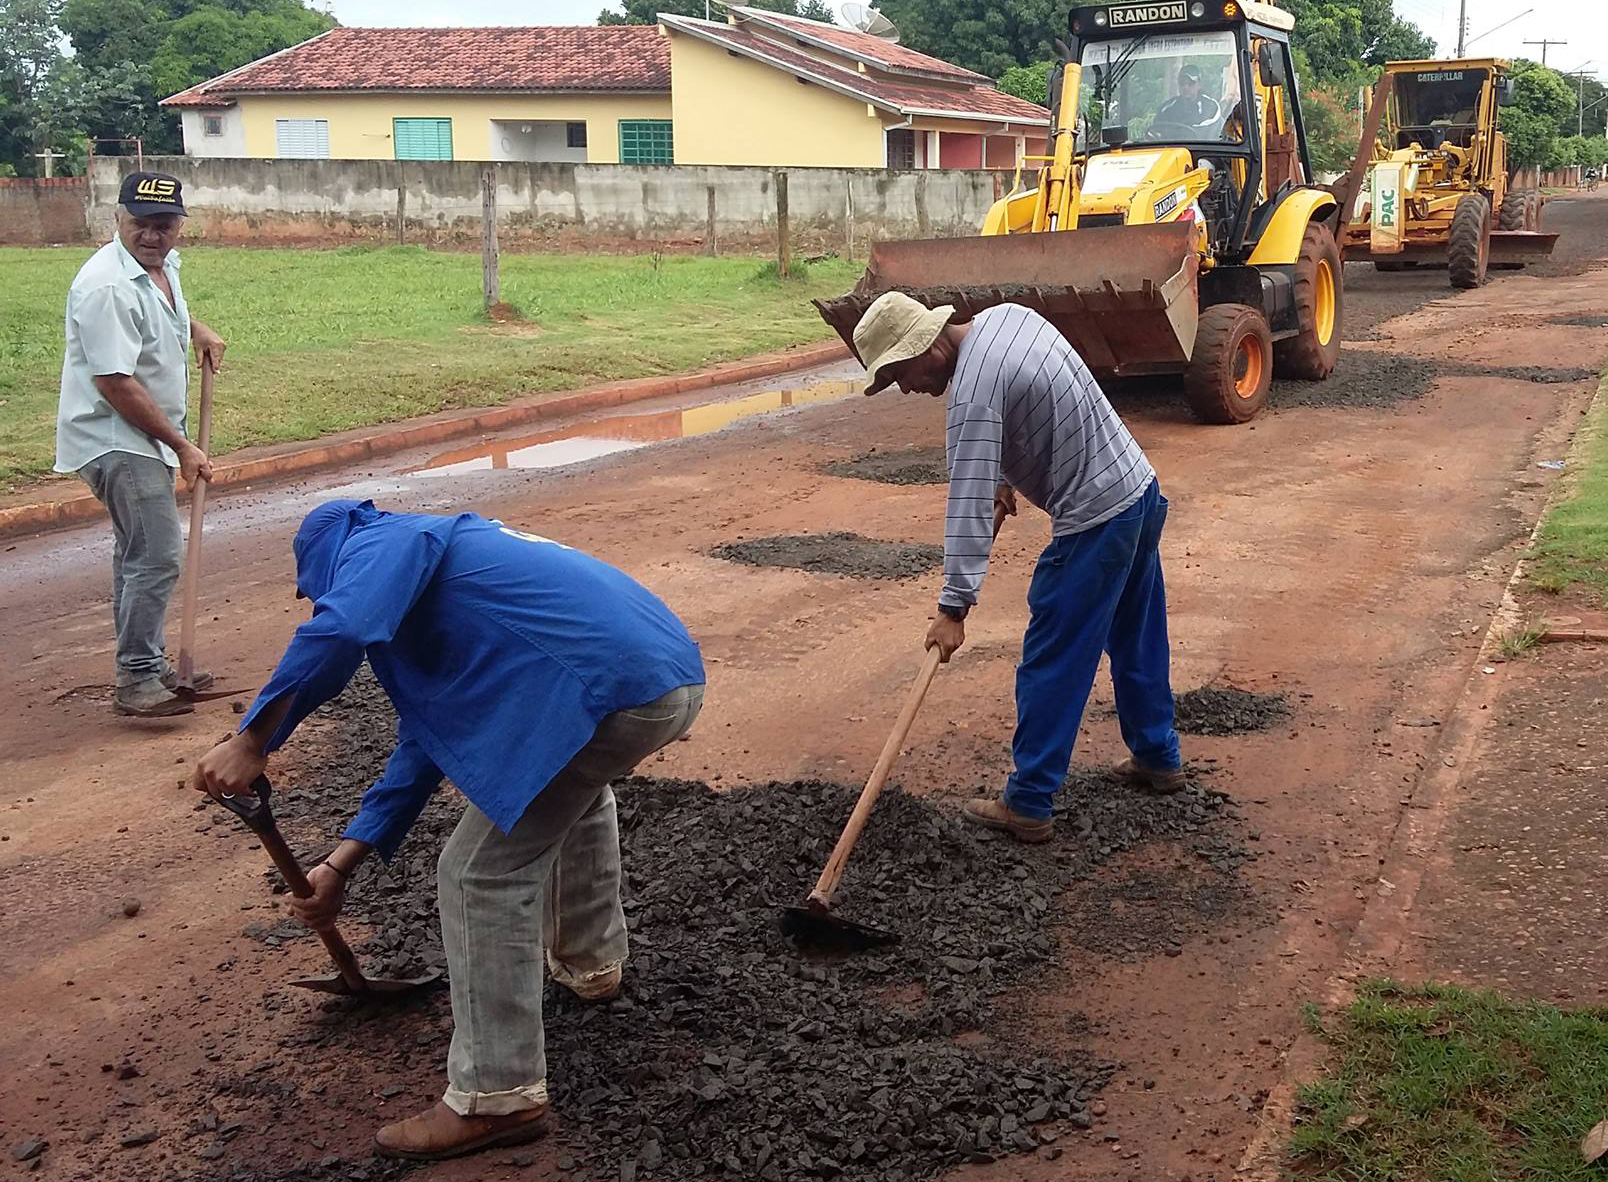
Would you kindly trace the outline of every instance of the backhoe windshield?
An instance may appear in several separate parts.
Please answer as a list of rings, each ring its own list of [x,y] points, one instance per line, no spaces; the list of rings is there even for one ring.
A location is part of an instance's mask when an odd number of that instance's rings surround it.
[[[1204,143],[1239,142],[1244,138],[1234,34],[1228,31],[1155,34],[1085,44],[1080,60],[1084,69],[1081,111],[1089,143]]]
[[[1488,71],[1461,69],[1397,74],[1395,88],[1397,104],[1397,127],[1463,126],[1476,124],[1482,88]]]

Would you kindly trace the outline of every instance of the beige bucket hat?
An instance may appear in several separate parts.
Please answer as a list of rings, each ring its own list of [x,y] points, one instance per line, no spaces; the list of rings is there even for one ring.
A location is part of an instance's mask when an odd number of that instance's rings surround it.
[[[882,295],[869,306],[854,330],[855,348],[868,372],[868,382],[863,392],[869,396],[883,388],[893,379],[883,372],[888,366],[917,357],[928,350],[955,313],[954,306],[944,305],[929,309],[903,292],[891,291]]]

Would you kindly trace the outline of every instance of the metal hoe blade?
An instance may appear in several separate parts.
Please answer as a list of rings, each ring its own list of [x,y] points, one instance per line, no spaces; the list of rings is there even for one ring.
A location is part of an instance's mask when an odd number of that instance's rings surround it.
[[[444,976],[440,970],[431,970],[413,977],[401,979],[378,978],[363,976],[364,989],[355,989],[339,974],[293,980],[287,984],[294,987],[343,996],[398,995],[435,984]]]
[[[826,908],[811,904],[787,906],[781,909],[780,923],[784,933],[802,947],[826,951],[858,952],[888,946],[898,942],[901,937],[895,932],[862,924],[835,915]]]

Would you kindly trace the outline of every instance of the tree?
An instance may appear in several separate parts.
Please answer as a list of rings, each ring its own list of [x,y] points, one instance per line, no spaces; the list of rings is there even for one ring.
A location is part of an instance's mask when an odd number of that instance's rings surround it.
[[[1291,41],[1306,54],[1319,80],[1337,80],[1354,71],[1358,65],[1380,66],[1391,60],[1410,60],[1435,56],[1436,42],[1411,23],[1395,15],[1391,0],[1284,0],[1296,21]]]
[[[1501,125],[1508,147],[1509,168],[1561,167],[1558,142],[1565,120],[1572,120],[1576,112],[1577,97],[1563,77],[1555,71],[1532,61],[1518,59],[1512,64],[1513,101],[1501,110]]]
[[[1001,77],[1014,66],[1039,62],[1053,55],[1053,38],[1065,35],[1066,6],[1058,0],[881,0],[880,9],[900,27],[903,45],[989,77]]]
[[[619,0],[619,9],[607,8],[599,12],[598,25],[644,25],[656,23],[658,14],[663,13],[704,18],[707,10],[705,0]],[[832,23],[833,9],[823,0],[749,0],[751,6],[790,15]]]
[[[19,175],[37,175],[41,168],[36,152],[72,150],[77,135],[74,120],[79,79],[61,52],[59,30],[60,0],[0,0],[0,111],[5,116],[0,123],[0,159]]]
[[[1048,106],[1048,82],[1050,74],[1054,67],[1054,62],[1046,60],[1023,66],[1013,66],[1000,75],[997,82],[998,90],[1041,106]]]

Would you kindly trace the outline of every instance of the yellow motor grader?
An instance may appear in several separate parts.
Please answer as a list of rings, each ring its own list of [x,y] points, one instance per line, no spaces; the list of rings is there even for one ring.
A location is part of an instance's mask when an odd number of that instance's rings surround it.
[[[1178,374],[1195,415],[1209,423],[1244,423],[1264,408],[1274,372],[1314,381],[1328,376],[1339,358],[1342,315],[1342,272],[1337,236],[1344,197],[1313,184],[1289,40],[1295,18],[1287,11],[1255,0],[1162,0],[1073,7],[1051,86],[1050,154],[1037,158],[1036,184],[995,202],[976,237],[878,243],[854,292],[815,304],[852,349],[852,332],[867,306],[884,291],[901,289],[930,307],[951,303],[963,319],[1000,302],[1024,303],[1051,320],[1099,377]]]
[[[1342,235],[1344,259],[1373,262],[1378,270],[1397,271],[1422,264],[1445,265],[1452,287],[1473,288],[1485,283],[1489,267],[1518,267],[1550,256],[1558,235],[1540,232],[1542,195],[1509,187],[1505,138],[1500,129],[1500,105],[1511,97],[1510,63],[1497,59],[1388,62],[1375,91],[1358,156],[1368,167],[1361,199]]]

